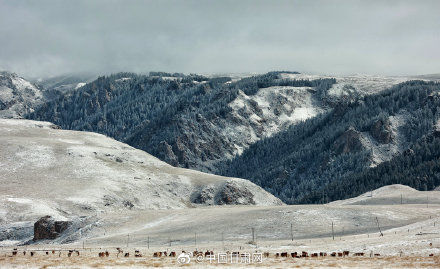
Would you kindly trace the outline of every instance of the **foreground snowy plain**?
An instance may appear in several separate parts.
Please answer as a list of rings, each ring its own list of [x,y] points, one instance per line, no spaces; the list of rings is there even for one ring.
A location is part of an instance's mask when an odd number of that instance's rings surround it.
[[[11,256],[13,247],[2,248],[0,252],[0,264],[2,268],[113,268],[171,267],[184,266],[203,268],[225,266],[215,261],[211,262],[205,259],[201,262],[197,262],[193,259],[189,264],[181,265],[175,257],[153,258],[153,251],[174,251],[179,254],[183,251],[191,252],[195,250],[213,250],[215,254],[236,251],[243,253],[270,253],[261,263],[241,264],[233,264],[229,262],[226,266],[242,267],[300,267],[401,268],[421,267],[426,268],[437,268],[440,264],[440,205],[408,204],[400,205],[314,205],[269,207],[255,206],[221,207],[156,211],[152,210],[123,215],[108,215],[102,220],[108,223],[106,229],[90,238],[67,245],[49,244],[20,246],[18,256]],[[276,253],[290,252],[341,252],[346,250],[350,251],[349,257],[329,257],[307,258],[275,257]],[[132,255],[129,257],[117,256],[117,246]],[[68,251],[73,249],[80,250],[80,256],[67,257]],[[374,219],[377,215],[384,236],[380,235]],[[109,250],[109,257],[99,258],[97,253]],[[331,237],[331,221],[335,222],[335,238]],[[255,227],[256,235],[255,242],[252,242],[251,227]],[[289,221],[293,222],[293,241],[291,237]],[[143,257],[133,257],[135,250],[139,250]],[[55,254],[45,255],[46,250],[56,250]],[[356,252],[364,253],[364,257],[353,257]],[[288,218],[289,214],[302,216],[299,218]],[[28,256],[30,251],[37,252],[33,257]],[[26,249],[27,255],[21,254]]]
[[[440,196],[438,191],[421,192],[402,185],[387,186],[354,198],[323,205],[283,205],[274,197],[246,180],[220,177],[184,169],[174,168],[143,152],[97,134],[58,130],[48,123],[19,120],[0,120],[1,153],[0,224],[2,234],[8,233],[9,238],[1,241],[0,268],[89,268],[181,266],[175,257],[153,258],[153,251],[191,252],[195,250],[213,250],[215,254],[231,251],[251,253],[271,253],[262,263],[240,264],[226,264],[226,266],[265,267],[303,266],[310,267],[401,267],[440,267]],[[209,186],[217,192],[228,180],[253,193],[255,205],[200,205],[191,202],[191,194]],[[82,219],[74,224],[78,229],[54,241],[41,241],[36,244],[19,245],[32,238],[32,225],[38,218],[48,214],[60,219]],[[350,251],[350,257],[278,258],[274,254],[284,252],[340,252],[345,250]],[[203,268],[225,265],[205,260],[200,263],[194,261],[185,265]],[[130,253],[130,257],[117,256],[117,246]],[[68,257],[68,250],[78,250],[82,255]],[[97,253],[109,250],[109,257],[99,258]],[[363,252],[365,257],[352,257],[354,252]],[[133,257],[134,250],[139,250],[143,257]],[[14,248],[19,250],[16,256],[11,255]],[[379,226],[384,235],[380,237]]]

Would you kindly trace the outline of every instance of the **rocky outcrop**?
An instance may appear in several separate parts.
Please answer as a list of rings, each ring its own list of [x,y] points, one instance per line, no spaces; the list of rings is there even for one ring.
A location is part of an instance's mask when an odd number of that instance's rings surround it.
[[[157,157],[162,160],[174,166],[177,166],[179,163],[177,157],[174,153],[172,147],[165,141],[161,141],[158,146],[158,152]]]
[[[212,205],[216,202],[214,200],[215,192],[214,188],[210,187],[208,187],[201,190],[201,191],[194,194],[194,199],[193,197],[192,202],[198,204]]]
[[[34,224],[34,236],[33,240],[36,241],[36,240],[49,239],[56,239],[63,232],[72,224],[70,221],[57,221],[50,216],[45,216],[41,218]]]
[[[232,183],[228,182],[227,182],[221,190],[218,195],[218,197],[216,203],[220,205],[255,205],[254,196],[248,189],[244,188],[240,188],[236,185]]]
[[[374,139],[375,138],[379,143],[386,144],[391,143],[393,139],[393,135],[391,129],[391,125],[389,120],[376,120],[378,121],[374,122],[370,129],[370,133]]]
[[[336,139],[332,147],[333,147],[333,151],[337,154],[341,154],[354,152],[359,151],[363,149],[363,146],[361,140],[361,136],[360,132],[359,132],[352,127],[348,127],[350,128],[347,130],[341,135]]]
[[[217,187],[212,186],[208,186],[193,193],[191,201],[196,204],[213,205],[255,205],[256,203],[254,198],[254,194],[248,189],[244,186],[240,186],[232,182],[226,182],[223,186]]]

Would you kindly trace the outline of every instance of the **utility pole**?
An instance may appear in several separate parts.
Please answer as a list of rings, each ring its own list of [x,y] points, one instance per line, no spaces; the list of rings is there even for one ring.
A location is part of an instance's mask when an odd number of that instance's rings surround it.
[[[343,226],[342,234],[340,238],[341,241],[343,236],[344,236],[345,232],[345,226]]]
[[[149,250],[150,246],[150,238],[148,235],[147,240],[147,247]]]
[[[429,199],[428,194],[427,196],[427,205],[426,205],[428,209]]]
[[[222,242],[223,250],[225,250],[224,237],[224,232],[221,233],[222,237]]]
[[[290,226],[291,240],[292,242],[293,240],[293,225],[291,222]]]
[[[380,234],[380,236],[383,236],[383,232],[382,234],[380,226],[379,224],[377,216],[376,219],[377,224]]]
[[[332,220],[332,237],[334,241],[334,223]]]
[[[252,234],[252,242],[255,243],[255,228],[251,228]]]
[[[196,249],[197,247],[197,233],[195,232],[194,235],[194,239]]]
[[[403,197],[401,193],[401,204],[403,204]]]
[[[127,249],[129,246],[129,234],[127,234]]]

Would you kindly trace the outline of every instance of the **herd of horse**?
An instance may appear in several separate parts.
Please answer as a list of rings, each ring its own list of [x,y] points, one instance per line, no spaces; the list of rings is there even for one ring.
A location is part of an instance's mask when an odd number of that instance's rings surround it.
[[[311,257],[311,258],[331,256],[329,257],[346,257],[350,256],[350,251],[334,252],[329,253],[325,252],[314,252],[309,254],[307,251],[303,251],[301,252],[279,252],[272,254],[268,252],[262,252],[263,257],[267,258],[271,257],[278,258],[306,258]],[[174,257],[178,255],[175,251],[159,251],[152,254],[153,258]],[[201,256],[206,257],[210,255],[214,255],[214,252],[211,250],[204,251],[206,252],[198,251],[188,252],[182,251],[182,253],[190,254],[195,257]],[[124,252],[120,247],[116,248],[117,252],[116,257],[119,257],[119,255],[126,258],[130,257],[130,252]],[[58,257],[62,257],[61,256],[62,251],[50,250],[43,250],[42,252],[46,255],[52,254],[53,255],[58,254]],[[80,256],[80,252],[77,250],[67,250],[66,252],[68,258],[75,254],[76,256]],[[98,257],[102,258],[110,256],[110,252],[106,250],[106,251],[98,253]],[[24,255],[30,255],[31,257],[35,255],[36,251],[29,251],[23,250],[22,253]],[[360,257],[366,256],[364,252],[355,252],[351,256]],[[134,250],[134,257],[138,258],[143,256],[139,250]],[[17,248],[12,249],[12,256],[16,256],[20,253]],[[240,255],[240,252],[234,252],[226,251],[225,254]],[[381,254],[371,252],[369,255],[371,257],[377,257]],[[430,257],[434,256],[434,254],[429,254]]]

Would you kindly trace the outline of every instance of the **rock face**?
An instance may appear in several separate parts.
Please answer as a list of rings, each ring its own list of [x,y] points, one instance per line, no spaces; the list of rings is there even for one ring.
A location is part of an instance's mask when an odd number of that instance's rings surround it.
[[[370,131],[371,135],[379,142],[383,144],[387,144],[391,142],[393,138],[391,129],[391,125],[389,120],[378,120],[371,126]]]
[[[158,157],[159,158],[164,161],[171,165],[176,166],[179,164],[176,156],[173,151],[172,147],[165,141],[161,141],[158,147],[158,152],[159,150]]]
[[[192,202],[197,204],[218,205],[254,205],[256,204],[253,193],[249,189],[244,186],[240,186],[232,182],[227,182],[222,186],[221,186],[219,191],[216,192],[216,189],[212,186],[208,186],[192,194]]]
[[[232,183],[227,182],[229,183],[226,183],[222,190],[220,191],[217,203],[221,205],[224,204],[231,205],[229,204],[242,205],[254,205],[255,203],[254,199],[254,195],[248,190],[245,188],[240,188]]]
[[[71,225],[71,221],[58,221],[54,220],[51,216],[47,216],[40,218],[34,225],[34,236],[33,241],[39,240],[46,239],[55,239]]]
[[[350,128],[337,138],[333,145],[333,148],[336,154],[341,154],[359,151],[363,148],[363,146],[360,139],[361,134],[352,127],[350,127]]]

